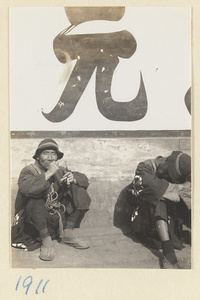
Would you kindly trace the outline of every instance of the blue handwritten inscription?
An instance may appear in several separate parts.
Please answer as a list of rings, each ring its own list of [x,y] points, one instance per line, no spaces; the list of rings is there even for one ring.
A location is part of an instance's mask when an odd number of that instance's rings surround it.
[[[33,277],[31,276],[29,276],[24,279],[24,280],[21,284],[24,289],[25,287],[25,294],[27,295],[31,286],[33,283]],[[37,282],[36,290],[34,287],[35,291],[35,294],[39,294],[39,290],[42,290],[42,293],[45,293],[45,289],[49,281],[48,279],[43,285],[42,282],[43,284],[43,280],[42,278],[38,284]],[[15,290],[18,291],[18,287],[19,288],[22,277],[23,276],[20,276],[17,282]]]

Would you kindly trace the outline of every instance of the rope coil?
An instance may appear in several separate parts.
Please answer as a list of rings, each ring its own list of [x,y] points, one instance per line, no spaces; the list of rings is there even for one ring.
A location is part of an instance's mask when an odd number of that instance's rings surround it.
[[[61,213],[65,213],[66,209],[66,208],[63,204],[58,201],[57,202],[58,197],[58,193],[54,190],[54,186],[52,182],[50,189],[51,188],[50,192],[47,195],[47,199],[45,204],[46,208],[49,212],[52,215],[56,213],[58,214],[59,220],[59,224],[60,236],[62,239],[63,235],[63,227]]]
[[[45,205],[47,210],[50,211],[50,214],[53,214],[57,212],[56,208],[57,209],[60,209],[64,214],[66,210],[65,206],[58,201],[57,202],[58,197],[58,193],[54,190],[54,186],[52,182],[51,187],[51,191],[48,193],[46,203]]]

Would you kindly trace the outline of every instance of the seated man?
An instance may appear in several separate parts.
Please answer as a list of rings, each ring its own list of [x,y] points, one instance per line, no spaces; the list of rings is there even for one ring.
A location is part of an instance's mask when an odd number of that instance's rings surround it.
[[[63,154],[54,140],[50,139],[46,139],[41,141],[34,155],[35,163],[27,166],[21,172],[18,181],[19,188],[15,203],[15,221],[12,227],[12,246],[27,250],[33,250],[40,247],[40,259],[45,260],[53,260],[55,254],[52,239],[57,237],[61,243],[80,249],[85,249],[89,248],[88,243],[75,236],[74,231],[75,224],[80,221],[84,214],[89,208],[91,200],[86,190],[89,184],[87,177],[83,174],[76,172],[72,172],[66,168],[58,165],[58,160],[62,158]]]
[[[132,195],[130,201],[133,207],[132,222],[133,220],[132,227],[133,231],[138,233],[138,237],[142,232],[144,233],[151,234],[153,226],[157,232],[160,239],[164,256],[162,268],[180,268],[178,264],[174,249],[183,249],[180,241],[181,235],[180,225],[184,224],[191,229],[191,160],[190,156],[180,151],[173,151],[171,155],[167,157],[163,157],[159,156],[154,159],[147,160],[138,164],[133,182],[127,187],[127,191],[131,191]]]

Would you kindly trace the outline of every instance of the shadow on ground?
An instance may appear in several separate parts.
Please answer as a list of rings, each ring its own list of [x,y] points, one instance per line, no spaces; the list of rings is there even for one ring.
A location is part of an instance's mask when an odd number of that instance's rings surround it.
[[[134,248],[134,244],[139,244],[149,250],[159,261],[160,268],[162,265],[162,261],[163,255],[161,249],[161,244],[158,237],[156,232],[150,234],[150,236],[144,235],[140,233],[133,233],[131,226],[131,217],[133,209],[130,203],[131,194],[128,191],[131,185],[127,185],[121,192],[119,196],[115,205],[113,222],[114,226],[118,228],[122,231],[123,235],[132,240]],[[183,250],[175,250],[177,257],[181,258],[182,263],[181,268],[186,269],[191,268],[191,255],[190,251],[191,245],[191,230],[185,226],[182,232],[182,240]],[[187,257],[183,256],[186,254]]]
[[[59,244],[56,240],[53,241],[56,253],[54,260],[49,262],[43,261],[39,259],[40,249],[36,249],[35,251],[25,252],[19,249],[11,248],[11,267],[16,268],[111,268],[142,269],[160,269],[160,260],[162,256],[162,251],[144,243],[141,239],[139,240],[137,236],[131,232],[130,223],[130,217],[133,210],[129,204],[124,202],[125,191],[123,190],[119,197],[115,206],[114,217],[114,226],[102,227],[104,226],[85,228],[80,228],[80,222],[74,230],[77,236],[88,241],[90,245],[90,248],[85,250],[80,250],[64,245]],[[180,264],[183,269],[191,269],[191,245],[185,244],[185,248],[180,251],[176,250],[177,257]],[[188,232],[185,232],[185,236],[189,237]]]

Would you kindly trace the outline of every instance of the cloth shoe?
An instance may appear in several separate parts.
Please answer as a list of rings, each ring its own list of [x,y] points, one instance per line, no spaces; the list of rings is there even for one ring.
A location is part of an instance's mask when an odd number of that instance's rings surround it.
[[[89,247],[89,245],[87,241],[80,239],[74,235],[73,229],[68,228],[64,230],[64,236],[61,240],[61,244],[65,244],[73,247],[77,249],[88,249]]]
[[[42,240],[42,245],[40,249],[40,253],[39,257],[41,260],[48,261],[52,261],[54,259],[55,255],[55,250],[53,246],[52,240],[50,236],[47,237]]]
[[[161,262],[161,268],[164,269],[182,269],[178,263],[177,261],[175,264],[171,264],[164,255],[163,258]]]
[[[55,255],[55,251],[54,247],[50,246],[52,247],[47,247],[42,245],[40,249],[40,253],[39,257],[41,260],[48,261],[52,261],[54,259]]]

